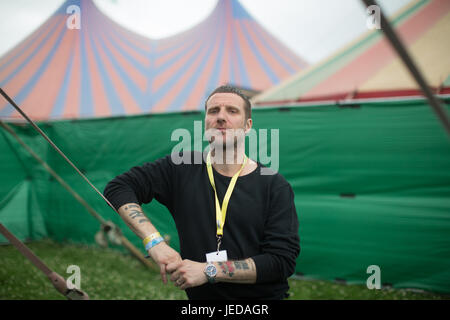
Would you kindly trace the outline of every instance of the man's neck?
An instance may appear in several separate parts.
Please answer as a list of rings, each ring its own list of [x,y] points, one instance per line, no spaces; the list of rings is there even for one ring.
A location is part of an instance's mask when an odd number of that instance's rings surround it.
[[[231,177],[239,171],[241,167],[244,160],[245,153],[245,149],[237,147],[235,147],[233,152],[228,154],[224,148],[223,152],[223,156],[221,158],[219,153],[218,155],[217,153],[218,159],[213,160],[216,155],[214,148],[211,152],[212,165],[215,170],[221,174],[227,176]]]

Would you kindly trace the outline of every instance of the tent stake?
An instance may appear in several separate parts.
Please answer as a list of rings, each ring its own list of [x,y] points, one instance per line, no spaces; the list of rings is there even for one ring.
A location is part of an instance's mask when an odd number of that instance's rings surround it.
[[[87,294],[79,289],[69,289],[66,282],[64,278],[57,273],[53,271],[41,260],[24,244],[18,239],[5,227],[0,222],[0,233],[4,235],[16,249],[36,267],[43,273],[44,273],[55,288],[55,289],[69,300],[90,300]]]

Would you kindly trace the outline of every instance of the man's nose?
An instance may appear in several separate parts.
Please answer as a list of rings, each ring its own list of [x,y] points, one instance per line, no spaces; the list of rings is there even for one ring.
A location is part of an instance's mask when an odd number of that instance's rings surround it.
[[[217,115],[217,121],[224,122],[226,121],[226,111],[224,109],[220,109]]]

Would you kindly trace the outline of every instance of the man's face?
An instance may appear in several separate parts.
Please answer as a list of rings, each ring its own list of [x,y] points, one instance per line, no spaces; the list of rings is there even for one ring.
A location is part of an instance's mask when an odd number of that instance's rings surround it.
[[[245,133],[252,127],[252,119],[246,119],[244,105],[244,100],[239,96],[233,93],[217,93],[211,96],[206,105],[205,126],[205,130],[214,137],[214,144],[217,146],[222,145],[223,147],[228,146],[236,146],[237,141],[242,141],[245,137]]]

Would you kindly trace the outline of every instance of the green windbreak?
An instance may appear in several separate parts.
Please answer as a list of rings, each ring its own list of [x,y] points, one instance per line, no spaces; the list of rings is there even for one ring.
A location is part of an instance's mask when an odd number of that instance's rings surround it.
[[[297,261],[296,272],[310,278],[325,279],[343,279],[351,283],[365,283],[372,273],[366,270],[371,265],[379,266],[381,283],[401,287],[412,287],[450,293],[450,139],[425,101],[401,101],[370,103],[347,106],[288,107],[252,110],[255,131],[252,137],[262,154],[252,153],[262,162],[277,169],[292,184],[300,225],[301,252]],[[204,147],[206,143],[201,141],[203,127],[194,130],[194,121],[203,121],[204,113],[176,113],[130,117],[39,123],[41,127],[70,159],[81,169],[101,192],[108,181],[132,167],[168,155],[180,142],[179,137],[190,135],[192,139],[187,141],[194,150],[194,139]],[[65,190],[3,129],[0,138],[0,221],[21,239],[40,239],[47,236],[58,241],[93,243],[100,224]],[[30,146],[78,193],[106,219],[119,225],[126,237],[142,250],[141,242],[103,201],[48,144],[29,127],[10,124],[21,138]],[[173,220],[167,209],[156,201],[144,206],[145,211],[161,233],[171,235],[171,246],[179,250],[179,241]],[[173,133],[177,139],[170,141]]]

